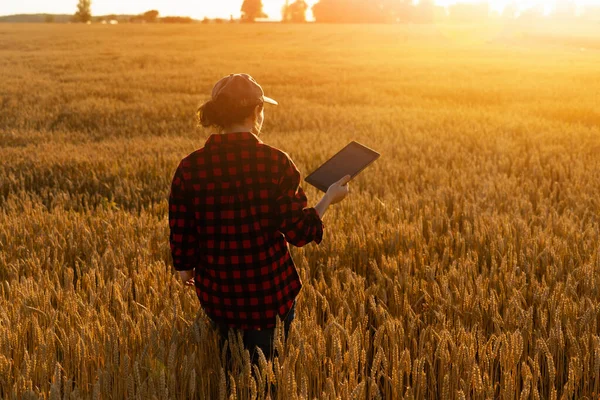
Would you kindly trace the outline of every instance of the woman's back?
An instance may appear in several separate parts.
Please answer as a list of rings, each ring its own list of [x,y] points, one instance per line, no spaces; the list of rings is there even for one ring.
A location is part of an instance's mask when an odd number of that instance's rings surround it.
[[[216,322],[243,329],[269,328],[274,326],[276,315],[285,316],[301,287],[301,282],[288,250],[286,241],[299,247],[312,241],[320,242],[323,234],[322,223],[314,208],[307,208],[307,199],[299,185],[300,173],[286,154],[261,142],[256,136],[248,132],[211,135],[203,148],[191,154],[180,163],[173,182],[170,205],[172,236],[176,249],[174,261],[177,269],[193,265],[196,269],[196,291],[206,314]]]

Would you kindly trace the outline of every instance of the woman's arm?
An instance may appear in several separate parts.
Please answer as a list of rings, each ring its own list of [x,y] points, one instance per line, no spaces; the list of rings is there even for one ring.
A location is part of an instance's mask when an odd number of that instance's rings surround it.
[[[314,208],[317,212],[320,218],[322,219],[329,206],[330,205],[335,204],[339,202],[345,198],[349,192],[349,188],[348,183],[352,177],[350,175],[346,175],[341,179],[330,186],[325,194],[317,204]]]
[[[183,161],[178,167],[172,182],[169,198],[169,209],[170,245],[174,268],[178,271],[180,276],[185,283],[189,284],[194,274],[194,269],[197,263],[196,223],[190,200],[187,196],[186,189],[189,182],[186,183],[182,169],[186,165]]]
[[[323,224],[321,219],[329,205],[339,202],[345,197],[348,191],[348,187],[343,185],[351,178],[347,176],[333,185],[315,207],[307,207],[307,198],[303,190],[300,186],[300,173],[290,158],[286,154],[281,170],[283,174],[279,183],[279,194],[276,201],[277,206],[279,231],[284,234],[287,241],[294,246],[301,247],[313,241],[318,244],[321,242],[323,234]]]

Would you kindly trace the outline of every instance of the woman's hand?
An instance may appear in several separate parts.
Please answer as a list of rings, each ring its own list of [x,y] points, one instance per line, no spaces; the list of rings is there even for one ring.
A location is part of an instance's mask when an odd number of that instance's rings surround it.
[[[187,270],[183,271],[178,271],[181,279],[186,286],[194,286],[194,270]]]
[[[326,193],[315,207],[314,207],[318,214],[321,219],[324,215],[327,209],[331,204],[335,204],[341,201],[347,196],[349,192],[349,188],[348,183],[352,177],[350,175],[346,175],[338,181],[332,184],[328,189]]]
[[[349,188],[348,183],[352,177],[350,175],[346,175],[338,181],[332,184],[328,189],[326,194],[330,199],[330,204],[335,204],[343,200],[347,196],[349,192]]]

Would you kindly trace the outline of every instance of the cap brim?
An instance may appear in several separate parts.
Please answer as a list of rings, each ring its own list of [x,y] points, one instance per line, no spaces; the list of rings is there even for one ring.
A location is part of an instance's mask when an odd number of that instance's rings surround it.
[[[278,105],[278,102],[273,99],[266,96],[263,96],[263,101],[266,103],[274,105]]]

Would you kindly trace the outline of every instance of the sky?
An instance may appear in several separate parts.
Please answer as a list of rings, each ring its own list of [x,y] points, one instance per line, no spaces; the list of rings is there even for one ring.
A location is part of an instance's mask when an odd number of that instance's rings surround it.
[[[92,15],[121,14],[139,14],[151,9],[157,9],[162,16],[170,15],[189,16],[199,19],[206,17],[213,18],[229,18],[231,13],[235,18],[239,17],[242,0],[105,0],[92,0]],[[78,0],[0,0],[0,15],[42,13],[73,14]],[[271,19],[281,19],[281,8],[286,0],[263,0],[264,9]],[[523,6],[537,3],[552,6],[557,0],[516,0]],[[489,0],[492,9],[502,9],[504,5],[513,0]],[[600,0],[574,0],[580,6],[587,4],[600,5]],[[440,5],[448,5],[453,3],[457,0],[435,0]],[[310,7],[318,0],[306,0]],[[478,0],[467,0],[464,2],[472,2]],[[310,12],[308,16],[311,19]]]

